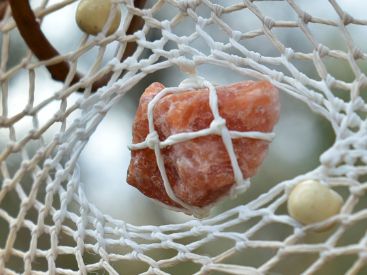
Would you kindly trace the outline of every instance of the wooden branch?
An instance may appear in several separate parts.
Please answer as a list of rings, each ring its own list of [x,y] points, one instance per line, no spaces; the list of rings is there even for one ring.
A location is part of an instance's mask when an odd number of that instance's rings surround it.
[[[6,10],[8,6],[8,1],[6,0],[0,0],[0,21],[4,18],[6,11]]]
[[[28,0],[8,0],[12,10],[12,14],[21,35],[30,49],[40,61],[47,60],[55,57],[59,55],[59,53],[48,40],[43,33],[31,8]],[[53,79],[64,82],[70,70],[70,64],[66,61],[60,61],[62,62],[52,65],[48,65],[46,66]],[[127,31],[127,34],[131,34],[143,27],[144,20],[140,17],[134,16]],[[92,91],[94,92],[99,88],[107,84],[113,73],[109,73],[94,82],[92,86]],[[136,48],[136,43],[128,43],[122,58],[122,61],[132,54]],[[139,8],[143,8],[147,0],[135,0],[134,5]],[[76,73],[70,84],[74,84],[82,78],[82,74]]]

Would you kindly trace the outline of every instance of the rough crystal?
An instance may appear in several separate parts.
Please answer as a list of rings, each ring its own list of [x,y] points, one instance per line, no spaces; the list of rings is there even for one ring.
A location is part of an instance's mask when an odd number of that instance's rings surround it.
[[[167,175],[171,186],[176,196],[189,205],[200,207],[207,206],[226,194],[234,184],[234,178],[232,166],[221,136],[215,135],[210,135],[178,143],[161,150]],[[224,86],[216,87],[218,99],[219,113],[226,120],[226,124],[229,130],[271,132],[279,116],[279,100],[278,91],[269,82],[263,81],[258,82],[248,81]],[[213,117],[209,104],[209,89],[204,89],[189,90],[182,93],[165,95],[155,106],[153,111],[154,125],[161,142],[173,134],[196,131],[210,127]],[[147,196],[172,206],[180,207],[177,203],[171,200],[166,193],[161,175],[157,165],[155,153],[152,149],[132,150],[132,157],[128,172],[127,181]],[[246,138],[232,139],[239,166],[245,178],[253,176],[265,157],[268,148],[269,142],[263,140]],[[143,142],[149,132],[148,127],[147,106],[154,96],[165,87],[159,83],[153,83],[145,91],[141,98],[133,125],[133,143]]]

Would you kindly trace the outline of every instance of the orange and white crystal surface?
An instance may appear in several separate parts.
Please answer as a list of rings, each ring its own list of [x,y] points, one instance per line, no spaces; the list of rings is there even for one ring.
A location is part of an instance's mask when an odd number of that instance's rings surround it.
[[[177,197],[190,206],[203,207],[213,203],[228,192],[235,183],[232,164],[220,135],[209,135],[181,142],[161,149],[167,176],[173,191]],[[220,116],[225,119],[228,129],[241,132],[256,131],[267,133],[271,132],[279,117],[280,108],[278,90],[267,81],[246,81],[224,86],[216,87],[218,100],[218,105]],[[158,134],[161,142],[173,134],[188,132],[193,132],[210,127],[213,117],[209,104],[209,92],[207,88],[202,88],[164,96],[156,104],[153,109],[154,127]],[[138,189],[147,196],[160,201],[170,206],[181,207],[177,203],[170,199],[165,190],[160,172],[157,165],[154,149],[146,148],[147,149],[132,150],[132,156],[128,171],[127,182]],[[253,176],[266,155],[269,142],[262,139],[238,138],[232,140],[238,163],[245,178]],[[145,91],[141,97],[133,125],[133,144],[143,142],[149,132],[147,111],[148,103],[165,87],[160,83],[153,83]]]

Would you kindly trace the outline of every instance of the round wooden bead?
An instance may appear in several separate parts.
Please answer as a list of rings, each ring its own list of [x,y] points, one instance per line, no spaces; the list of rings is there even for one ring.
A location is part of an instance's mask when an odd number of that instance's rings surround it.
[[[115,8],[114,17],[110,27],[107,33],[109,35],[115,32],[120,25],[121,17],[121,11],[119,7],[112,5],[111,0],[81,0],[77,8],[76,15],[76,21],[80,29],[84,32],[91,35],[96,35],[102,31],[109,17],[110,11],[111,13],[111,8]]]
[[[343,202],[342,197],[336,192],[328,187],[323,185],[318,180],[308,180],[301,182],[292,190],[288,199],[288,211],[291,216],[300,222],[305,225],[323,221],[339,213]]]

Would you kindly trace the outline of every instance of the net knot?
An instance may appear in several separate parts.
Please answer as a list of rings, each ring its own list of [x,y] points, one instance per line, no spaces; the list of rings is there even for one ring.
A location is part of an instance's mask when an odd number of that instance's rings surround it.
[[[367,86],[367,78],[365,74],[360,74],[358,78],[358,83],[361,89],[362,88],[366,88]]]
[[[354,18],[347,13],[344,12],[343,19],[342,17],[342,22],[345,26],[353,22],[354,20]]]
[[[272,77],[275,81],[281,82],[283,81],[284,75],[282,72],[274,71],[273,69],[272,74],[273,72]]]
[[[323,57],[329,54],[330,49],[324,45],[320,44],[317,47],[317,52],[319,53],[320,57]]]
[[[5,192],[9,190],[11,186],[12,182],[9,178],[3,180],[2,188]]]
[[[263,24],[264,22],[264,24],[268,29],[272,29],[274,27],[275,23],[273,19],[267,16],[265,16],[264,19]]]
[[[138,63],[136,58],[132,56],[131,56],[127,58],[126,58],[123,63],[127,66],[127,68],[131,69],[135,67],[137,64]]]
[[[356,47],[353,49],[353,57],[355,60],[362,59],[363,59],[364,55],[363,51],[360,51],[362,50]]]
[[[192,60],[190,60],[182,56],[180,56],[172,59],[172,63],[178,66],[181,71],[186,73],[190,75],[195,75],[196,73],[196,65],[194,61]]]
[[[329,74],[328,73],[325,79],[325,82],[327,86],[328,88],[329,86],[329,88],[333,86],[335,82],[336,81],[334,77]]]
[[[25,171],[28,170],[31,164],[32,163],[28,160],[23,160],[21,163],[20,168],[21,166],[21,169]]]
[[[147,145],[147,147],[153,150],[154,150],[156,145],[159,144],[160,140],[159,139],[158,133],[155,131],[151,132],[146,136],[146,137],[145,141]]]
[[[213,4],[211,7],[213,13],[217,16],[221,16],[223,12],[224,8],[223,7],[216,4]]]
[[[232,39],[236,41],[239,41],[242,37],[242,32],[235,30],[233,30],[231,34]]]
[[[77,130],[76,131],[76,136],[77,136],[79,140],[87,140],[89,137],[88,133],[83,129],[79,129]]]
[[[62,133],[59,133],[55,134],[54,140],[56,144],[60,144],[59,145],[63,143],[65,139],[63,134]]]
[[[101,114],[105,114],[107,112],[108,108],[103,102],[99,102],[95,104],[94,107],[97,112]]]
[[[166,235],[161,232],[162,231],[157,230],[153,230],[151,234],[151,237],[157,239],[164,241],[167,238]]]
[[[364,187],[363,189],[362,187],[358,185],[359,186],[353,186],[349,188],[351,189],[349,189],[351,194],[357,197],[362,197],[365,193]]]
[[[247,246],[246,241],[242,240],[241,241],[237,241],[235,247],[236,250],[239,251],[240,251],[246,248]]]
[[[187,259],[186,255],[184,251],[179,251],[176,256],[179,261],[185,261]],[[189,251],[188,248],[187,251]]]
[[[33,109],[31,104],[27,104],[24,109],[25,114],[30,115],[32,114],[32,109]]]
[[[286,59],[290,59],[294,56],[294,52],[292,48],[285,48],[284,53],[284,57],[285,55]]]
[[[308,13],[307,12],[303,12],[303,14],[301,16],[301,20],[306,24],[307,24],[312,20],[312,16]]]
[[[320,161],[323,166],[330,167],[335,167],[338,162],[339,164],[340,158],[338,153],[337,153],[333,150],[329,150],[325,152],[320,156]]]
[[[218,118],[216,119],[215,119],[211,122],[210,127],[210,128],[214,133],[219,134],[220,134],[222,130],[226,125],[226,120],[222,118]]]
[[[329,258],[333,255],[332,249],[333,247],[329,245],[325,244],[324,248],[323,246],[323,251],[320,252],[320,258],[328,259]]]
[[[188,9],[190,9],[195,10],[197,6],[202,2],[198,0],[181,0],[181,1],[177,3],[177,6],[181,11],[186,13]]]
[[[205,81],[206,80],[202,77],[198,76],[194,76],[194,77],[187,78],[182,81],[179,85],[179,88],[192,89],[192,88],[196,89],[205,87],[204,83]]]

